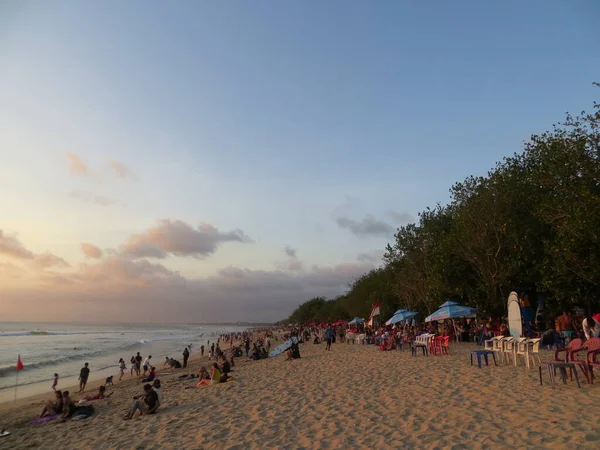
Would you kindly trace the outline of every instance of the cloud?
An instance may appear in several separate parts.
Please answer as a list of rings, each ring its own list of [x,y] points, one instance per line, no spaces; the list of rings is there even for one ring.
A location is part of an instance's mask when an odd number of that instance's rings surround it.
[[[389,217],[393,219],[395,223],[402,224],[410,223],[414,222],[414,218],[411,214],[404,212],[398,212],[390,210],[386,213]]]
[[[22,277],[26,272],[24,269],[12,263],[8,262],[4,263],[0,262],[0,279],[4,278],[8,280],[13,280],[22,278]]]
[[[274,270],[255,270],[232,266],[221,269],[215,275],[198,278],[186,278],[167,266],[144,259],[132,259],[128,255],[104,253],[104,257],[66,268],[61,259],[51,254],[38,255],[37,260],[46,270],[23,270],[11,264],[0,264],[0,277],[7,279],[14,273],[20,273],[21,279],[16,283],[0,282],[4,320],[45,320],[49,301],[53,306],[53,313],[64,320],[89,320],[90,315],[99,321],[130,320],[145,322],[167,321],[181,323],[227,321],[276,321],[286,317],[300,304],[315,296],[334,297],[345,292],[350,282],[375,267],[370,262],[358,261],[328,266],[311,265],[307,267],[293,257],[287,263],[297,266]],[[179,221],[160,221],[155,228],[139,235],[147,240],[147,244],[167,254],[201,255],[223,241],[246,241],[247,237],[240,232],[223,233],[208,225],[193,228]],[[193,239],[183,247],[178,239],[183,235]],[[37,256],[30,253],[31,257],[21,258],[27,261],[35,261]],[[165,232],[160,239],[156,238],[157,231]],[[30,267],[35,263],[27,262]]]
[[[17,238],[15,235],[11,236],[6,235],[1,229],[0,232],[0,253],[12,258],[21,259],[27,259],[29,260],[34,258],[34,254],[30,251],[25,248]]]
[[[45,283],[52,284],[77,284],[89,288],[90,284],[101,284],[108,288],[121,288],[125,286],[147,286],[176,284],[180,285],[185,284],[185,279],[175,272],[168,269],[160,264],[152,263],[146,260],[133,260],[119,256],[111,256],[106,259],[90,264],[84,263],[79,265],[76,270],[69,272],[63,272],[59,274],[49,274],[42,278]]]
[[[123,178],[129,178],[133,180],[137,180],[137,178],[131,169],[125,165],[116,161],[112,160],[108,163],[110,167],[118,177]]]
[[[295,259],[297,256],[297,250],[289,246],[286,246],[283,250],[283,251],[288,257],[293,258]]]
[[[76,155],[72,153],[69,153],[66,155],[70,162],[70,170],[72,174],[79,175],[86,175],[89,171],[89,167]]]
[[[32,266],[41,269],[45,269],[49,267],[66,268],[70,266],[64,259],[57,256],[49,252],[43,253],[35,256],[32,262]]]
[[[253,241],[245,235],[243,231],[238,229],[227,232],[222,232],[210,224],[202,223],[196,228],[180,220],[165,219],[158,221],[157,225],[140,234],[133,235],[121,246],[120,253],[133,258],[147,257],[152,258],[165,258],[169,253],[178,256],[201,258],[213,254],[216,250],[219,244],[226,242],[234,242],[247,243]]]
[[[102,257],[103,253],[101,249],[91,244],[87,243],[82,243],[81,245],[81,249],[84,254],[87,258],[96,259],[98,259]]]
[[[388,237],[394,234],[395,228],[391,225],[385,222],[378,220],[373,215],[367,215],[366,217],[359,221],[351,219],[347,217],[339,217],[334,220],[340,228],[347,229],[352,233],[360,237],[373,236],[381,236]]]
[[[80,200],[84,202],[98,205],[103,206],[119,205],[126,206],[117,200],[110,198],[102,196],[95,195],[88,192],[78,191],[73,191],[69,193],[70,197]]]
[[[382,261],[382,256],[383,258],[382,252],[378,250],[373,250],[375,251],[364,253],[362,253],[357,256],[357,260],[363,263],[369,263],[374,264]]]

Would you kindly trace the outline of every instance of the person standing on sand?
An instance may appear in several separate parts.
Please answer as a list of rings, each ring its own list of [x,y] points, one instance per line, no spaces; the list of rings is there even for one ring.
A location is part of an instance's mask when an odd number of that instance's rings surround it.
[[[152,357],[150,354],[144,361],[143,368],[143,375],[145,378],[146,374],[146,373],[149,369],[150,365],[150,361]]]
[[[53,391],[56,391],[57,383],[58,383],[59,375],[56,373],[55,372],[53,379],[53,383],[51,387]]]
[[[214,356],[215,350],[215,344],[214,341],[210,348],[212,350],[210,350],[212,355]]]
[[[90,365],[86,362],[84,365],[84,367],[80,370],[80,374],[79,378],[80,382],[79,386],[80,388],[79,392],[83,392],[87,383],[90,371],[90,370],[88,366]]]
[[[135,371],[138,377],[140,376],[140,373],[142,358],[139,351],[137,354],[135,358]]]
[[[205,355],[204,354],[204,345],[201,345],[200,349],[201,351],[201,356]]]
[[[120,358],[119,363],[119,368],[120,374],[119,381],[121,381],[124,375],[126,368],[126,364],[123,358]]]
[[[250,340],[247,336],[245,339],[245,349],[246,357],[249,357],[250,344]]]
[[[183,352],[183,368],[185,368],[187,367],[187,363],[190,355],[188,348],[186,347]]]
[[[326,351],[331,351],[331,345],[334,333],[333,329],[328,325],[328,326],[325,332],[326,344]]]

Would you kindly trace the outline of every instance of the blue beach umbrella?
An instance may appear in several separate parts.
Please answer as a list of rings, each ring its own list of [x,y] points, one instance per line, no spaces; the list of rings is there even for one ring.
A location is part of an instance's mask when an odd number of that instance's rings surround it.
[[[413,318],[417,315],[418,315],[418,312],[414,312],[406,310],[397,310],[393,317],[389,319],[386,323],[386,325],[389,325],[404,321],[409,320]]]
[[[358,317],[356,317],[350,321],[349,324],[357,324],[365,322],[363,321],[365,320]]]
[[[441,305],[439,309],[425,319],[426,322],[443,320],[452,318],[475,317],[477,314],[478,310],[475,308],[464,306],[454,302],[449,301]]]

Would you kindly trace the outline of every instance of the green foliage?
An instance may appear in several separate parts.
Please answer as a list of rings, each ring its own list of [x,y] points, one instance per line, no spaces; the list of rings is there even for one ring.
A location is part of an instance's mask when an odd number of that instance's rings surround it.
[[[420,311],[424,315],[431,313],[443,302],[450,299],[472,306],[492,315],[503,315],[508,292],[514,290],[546,293],[546,307],[552,314],[565,307],[582,306],[587,312],[596,311],[600,304],[600,104],[594,102],[594,113],[571,116],[548,132],[532,136],[522,153],[506,158],[484,177],[471,177],[451,187],[451,203],[420,212],[418,222],[400,227],[394,237],[395,241],[387,245],[383,267],[372,270],[354,281],[347,293],[333,300],[315,298],[301,305],[287,320],[293,323],[318,322],[368,316],[374,302],[380,302],[382,317],[387,319],[399,307]]]

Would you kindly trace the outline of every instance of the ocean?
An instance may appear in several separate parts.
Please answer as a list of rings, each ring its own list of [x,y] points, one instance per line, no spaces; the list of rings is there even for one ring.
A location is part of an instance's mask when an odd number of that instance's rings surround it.
[[[128,369],[125,376],[129,378],[130,358],[138,352],[144,357],[152,354],[152,360],[157,369],[162,367],[166,356],[182,361],[182,353],[186,345],[192,344],[192,356],[200,351],[200,345],[207,345],[208,340],[215,341],[219,334],[246,329],[247,327],[200,325],[142,325],[138,324],[98,325],[4,323],[0,322],[0,403],[14,400],[17,358],[20,353],[24,369],[19,372],[17,394],[19,398],[51,391],[53,374],[58,372],[59,378],[58,388],[76,385],[79,372],[84,363],[88,362],[91,370],[90,381],[101,379],[111,374],[118,375],[118,358],[123,358],[126,362]]]

